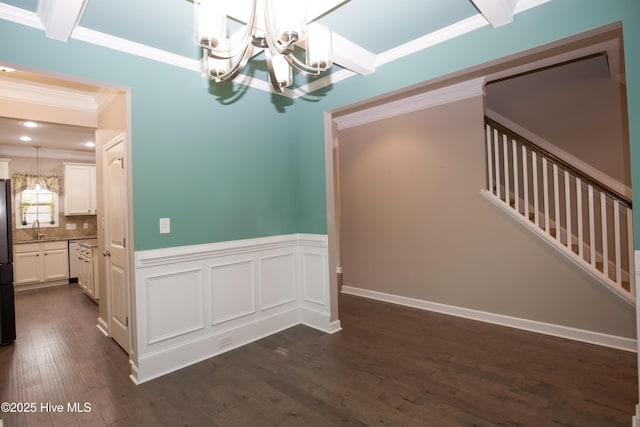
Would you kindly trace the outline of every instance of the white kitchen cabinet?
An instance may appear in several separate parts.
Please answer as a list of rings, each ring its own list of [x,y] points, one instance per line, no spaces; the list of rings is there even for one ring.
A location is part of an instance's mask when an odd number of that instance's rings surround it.
[[[65,216],[78,215],[96,215],[97,211],[96,182],[96,166],[93,164],[69,163],[65,163],[64,166],[65,171],[64,176],[64,212]]]
[[[14,245],[14,283],[17,287],[21,286],[39,284],[56,284],[68,282],[68,256],[67,241],[39,242],[20,244]]]
[[[0,179],[10,179],[11,177],[9,169],[9,164],[11,160],[11,159],[2,158],[1,160],[0,158]]]
[[[96,301],[99,299],[99,287],[97,263],[97,249],[94,243],[80,243],[77,248],[77,256],[79,261],[78,284],[87,295]]]

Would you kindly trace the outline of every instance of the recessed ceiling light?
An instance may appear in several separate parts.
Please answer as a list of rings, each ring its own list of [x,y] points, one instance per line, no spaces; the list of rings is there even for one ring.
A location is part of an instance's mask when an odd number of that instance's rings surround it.
[[[21,141],[26,142],[32,141],[32,138],[28,136],[21,136],[20,139]]]
[[[7,72],[7,73],[15,71],[15,69],[9,67],[3,66],[0,65],[0,72]]]
[[[28,128],[35,128],[39,126],[38,123],[31,121],[27,121],[23,123],[24,126]]]
[[[85,146],[90,147],[95,147],[95,143],[90,141],[88,142],[87,143],[86,141]]]

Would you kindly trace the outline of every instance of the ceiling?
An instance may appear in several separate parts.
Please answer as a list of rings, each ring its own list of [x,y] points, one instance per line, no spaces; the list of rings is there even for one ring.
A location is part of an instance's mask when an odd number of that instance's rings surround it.
[[[435,44],[487,25],[508,25],[517,13],[543,4],[550,0],[318,0],[310,3],[310,8],[330,10],[317,17],[317,21],[329,27],[333,31],[334,65],[322,78],[314,79],[297,74],[292,90],[286,90],[284,95],[295,98],[354,75],[374,73],[377,67]],[[0,18],[42,29],[48,37],[65,41],[71,38],[124,51],[200,72],[201,49],[193,42],[193,0],[111,0],[107,1],[85,0],[0,0]],[[245,68],[242,83],[262,90],[271,91],[262,53]]]
[[[38,127],[34,128],[25,127],[26,120],[3,117],[0,117],[0,146],[19,148],[27,147],[29,152],[32,149],[35,156],[35,151],[32,147],[39,146],[46,150],[65,150],[93,152],[95,149],[86,145],[87,142],[95,142],[95,129],[93,128],[69,125],[57,123],[37,122]],[[28,141],[21,141],[20,137],[28,137],[32,139]]]
[[[292,90],[286,90],[284,95],[293,98],[358,74],[374,74],[376,68],[410,54],[484,26],[491,25],[497,27],[518,19],[517,14],[551,0],[319,0],[313,4],[335,6],[316,20],[333,30],[335,64],[326,75],[315,80],[297,77]],[[43,36],[63,41],[72,38],[160,61],[200,73],[200,50],[193,41],[193,0],[111,0],[107,1],[87,0],[0,0],[0,18],[43,30]],[[95,129],[43,123],[43,127],[30,131],[34,140],[27,144],[15,139],[25,130],[20,121],[3,118],[0,122],[0,146],[20,147],[38,145],[52,149],[63,147],[67,150],[92,151],[83,144],[94,136]],[[30,87],[48,87],[71,93],[81,102],[93,103],[97,112],[107,89],[59,80],[19,71],[11,73],[0,73],[0,98],[3,98],[3,82],[16,83],[28,93]],[[271,91],[266,70],[261,56],[257,56],[244,71],[245,77],[239,82],[260,90]],[[47,21],[39,19],[40,15],[54,17]],[[38,11],[47,7],[47,14]]]

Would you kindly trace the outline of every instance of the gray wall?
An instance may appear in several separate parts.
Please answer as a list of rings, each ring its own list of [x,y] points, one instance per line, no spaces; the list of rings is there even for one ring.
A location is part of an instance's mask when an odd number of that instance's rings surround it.
[[[606,65],[600,57],[570,64],[486,85],[486,97],[487,107],[555,145],[627,186],[631,186],[629,139],[627,132],[624,85],[609,77]],[[598,71],[603,66],[604,70]]]
[[[635,320],[634,309],[487,201],[479,192],[485,185],[483,116],[484,108],[482,96],[370,124],[339,131],[342,259],[344,285],[484,311],[627,337],[635,337]]]

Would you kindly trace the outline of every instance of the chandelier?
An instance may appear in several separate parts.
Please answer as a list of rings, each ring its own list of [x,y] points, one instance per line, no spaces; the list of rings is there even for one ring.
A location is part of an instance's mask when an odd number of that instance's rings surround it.
[[[247,24],[243,28],[229,36],[227,32],[227,21],[230,9],[238,5],[238,0],[194,0],[194,41],[203,48],[203,71],[206,77],[218,83],[230,81],[237,77],[247,63],[254,55],[264,51],[271,85],[277,93],[281,93],[293,83],[293,69],[306,75],[317,76],[332,67],[332,38],[331,31],[317,23],[307,23],[307,0],[250,0],[250,8],[247,18],[241,20]],[[304,62],[294,54],[296,45],[306,50]]]

